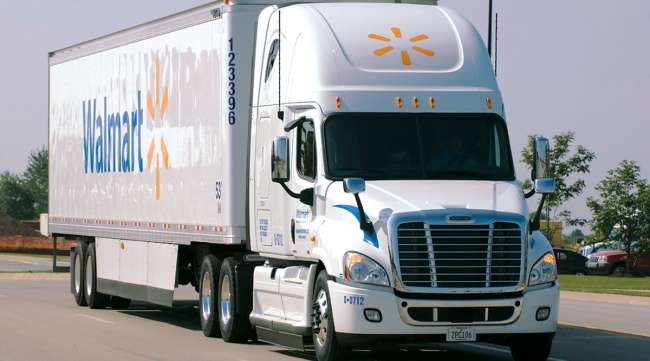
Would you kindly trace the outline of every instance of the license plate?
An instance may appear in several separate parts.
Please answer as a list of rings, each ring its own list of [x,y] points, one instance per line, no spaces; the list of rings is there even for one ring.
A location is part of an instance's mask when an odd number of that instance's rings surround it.
[[[450,327],[447,332],[446,341],[449,342],[471,342],[476,341],[476,329],[473,327]]]

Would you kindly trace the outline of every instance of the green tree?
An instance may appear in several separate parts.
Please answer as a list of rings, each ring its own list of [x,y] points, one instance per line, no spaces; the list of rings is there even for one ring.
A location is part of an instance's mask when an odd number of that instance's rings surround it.
[[[579,178],[571,181],[572,176],[579,174],[586,174],[590,172],[590,165],[597,155],[582,145],[572,146],[575,140],[575,132],[563,132],[552,137],[551,148],[549,154],[549,175],[556,180],[556,191],[546,196],[545,208],[543,217],[546,221],[545,232],[548,238],[552,240],[550,218],[559,218],[569,225],[574,226],[582,226],[588,222],[584,219],[573,217],[569,210],[561,209],[563,204],[581,194],[585,188],[585,181]],[[537,135],[530,135],[527,146],[521,151],[522,162],[532,170],[534,160],[533,147]],[[523,182],[524,189],[532,187],[531,181],[527,180]]]
[[[25,186],[23,181],[17,175],[6,172],[0,174],[0,212],[7,214],[12,217],[19,220],[26,219],[33,219],[36,215],[34,207],[34,201],[32,196]]]
[[[627,254],[626,261],[626,273],[630,272],[632,260],[632,244],[636,241],[641,243],[641,248],[647,248],[647,243],[650,238],[650,228],[647,223],[650,218],[650,186],[647,180],[642,178],[639,165],[633,161],[623,160],[616,169],[609,170],[607,176],[595,187],[599,194],[599,199],[589,197],[587,204],[593,214],[592,227],[601,237],[620,241],[624,246]]]
[[[48,151],[45,147],[41,149],[31,152],[29,158],[27,167],[23,175],[23,180],[25,187],[32,197],[33,198],[35,211],[37,215],[41,213],[47,213],[48,209]]]

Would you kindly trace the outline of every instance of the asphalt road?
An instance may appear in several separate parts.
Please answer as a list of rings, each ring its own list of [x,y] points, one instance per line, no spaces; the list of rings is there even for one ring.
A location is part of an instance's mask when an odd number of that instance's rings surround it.
[[[6,253],[4,254],[0,254],[0,272],[14,272],[37,271],[52,271],[52,257],[42,257],[27,255]],[[57,260],[57,267],[69,267],[69,262],[65,261]]]
[[[261,343],[242,345],[225,343],[219,339],[208,339],[201,334],[194,290],[186,287],[179,290],[173,310],[138,303],[126,311],[98,310],[77,307],[71,296],[66,275],[43,275],[51,280],[11,280],[0,278],[0,360],[213,360],[236,361],[313,360],[313,354],[291,351]],[[551,361],[623,361],[627,360],[642,361],[650,360],[650,338],[615,333],[584,328],[561,326],[555,339]],[[510,360],[509,351],[503,347],[483,344],[433,344],[426,347],[408,347],[377,351],[355,352],[354,358],[360,360],[377,360],[500,361]],[[588,301],[582,307],[592,307]]]

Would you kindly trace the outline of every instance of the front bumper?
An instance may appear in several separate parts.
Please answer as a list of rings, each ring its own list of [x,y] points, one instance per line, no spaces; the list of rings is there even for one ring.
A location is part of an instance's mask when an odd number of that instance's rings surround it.
[[[489,338],[489,336],[538,333],[554,333],[557,326],[559,295],[559,287],[557,283],[550,287],[540,289],[528,290],[516,298],[496,299],[447,300],[402,298],[396,295],[393,290],[374,287],[363,287],[331,281],[328,282],[335,327],[338,334],[362,335],[366,338],[381,340],[383,335],[409,336],[415,339],[427,336],[429,341],[440,339],[442,342],[450,326],[470,325],[475,327],[478,340]],[[518,305],[513,318],[500,322],[452,323],[442,323],[438,324],[413,322],[405,311],[405,305],[414,304],[418,306],[439,307],[497,307],[506,304],[514,305],[518,300]],[[381,322],[369,322],[364,315],[365,309],[377,309],[383,314]],[[536,321],[536,310],[541,307],[550,307],[550,316],[544,321]]]
[[[590,274],[609,274],[611,269],[612,264],[608,262],[596,262],[588,261],[586,264],[587,269]]]

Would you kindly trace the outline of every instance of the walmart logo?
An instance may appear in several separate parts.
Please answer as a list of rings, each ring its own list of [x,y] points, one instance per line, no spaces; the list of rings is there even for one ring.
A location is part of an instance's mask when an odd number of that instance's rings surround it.
[[[404,39],[400,27],[393,27],[390,29],[394,39],[382,35],[374,34],[368,34],[368,38],[386,43],[384,46],[373,51],[374,55],[381,57],[395,50],[399,45],[400,49],[400,56],[403,65],[408,66],[412,65],[412,62],[409,50],[416,52],[427,57],[432,57],[435,55],[434,51],[417,45],[418,42],[429,39],[428,35],[420,34],[408,39]],[[408,45],[404,45],[404,40],[407,40]]]
[[[109,107],[107,97],[103,97],[98,109],[97,99],[82,101],[82,114],[84,141],[83,147],[84,161],[84,172],[93,174],[116,173],[143,173],[144,167],[142,140],[143,113],[140,90],[138,90],[135,102],[135,109],[128,111],[108,112]],[[170,169],[168,148],[163,136],[157,134],[166,116],[169,103],[169,91],[167,86],[161,88],[161,72],[160,59],[156,58],[154,64],[154,83],[155,93],[147,92],[147,109],[149,118],[155,128],[146,154],[147,168],[155,173],[155,199],[160,200],[160,168]]]
[[[160,59],[156,57],[155,64],[155,96],[148,92],[147,97],[147,107],[149,116],[153,124],[158,126],[162,125],[164,119],[167,111],[169,95],[168,87],[161,88],[161,82]],[[157,141],[155,134],[151,141],[147,153],[147,167],[151,170],[155,166],[155,194],[156,200],[160,200],[160,178],[161,156],[162,158],[162,165],[169,170],[169,152],[163,136],[161,135]],[[152,163],[155,156],[155,164]]]

